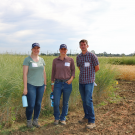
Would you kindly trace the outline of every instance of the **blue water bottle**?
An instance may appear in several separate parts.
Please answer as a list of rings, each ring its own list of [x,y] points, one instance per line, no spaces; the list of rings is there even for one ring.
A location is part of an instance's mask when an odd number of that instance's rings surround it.
[[[53,93],[52,91],[50,95],[51,103],[52,108],[54,105],[54,98]]]
[[[27,107],[28,105],[27,99],[26,95],[22,95],[22,101],[23,107]]]

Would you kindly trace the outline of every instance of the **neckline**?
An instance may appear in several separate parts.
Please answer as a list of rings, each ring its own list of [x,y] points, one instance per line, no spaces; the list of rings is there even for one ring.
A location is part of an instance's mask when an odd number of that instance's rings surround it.
[[[81,53],[83,56],[87,55],[88,54],[88,50],[85,54]]]
[[[29,56],[32,60],[33,61],[37,63],[39,62],[40,58],[39,56],[39,60],[37,62],[33,60],[31,56]]]

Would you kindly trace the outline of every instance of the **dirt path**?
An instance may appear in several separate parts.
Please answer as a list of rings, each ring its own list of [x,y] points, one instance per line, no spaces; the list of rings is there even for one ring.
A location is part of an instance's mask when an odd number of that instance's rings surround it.
[[[117,85],[118,89],[117,88],[117,93],[118,93],[120,97],[122,97],[120,101],[116,103],[108,103],[107,105],[99,107],[100,108],[95,108],[96,122],[96,128],[91,130],[90,129],[86,129],[85,126],[87,124],[79,124],[78,121],[80,119],[83,117],[83,111],[81,107],[81,110],[77,109],[76,111],[72,112],[70,111],[68,116],[67,117],[67,125],[65,126],[60,125],[54,126],[52,122],[52,119],[54,118],[50,118],[51,122],[52,123],[46,122],[48,123],[41,123],[42,127],[40,129],[36,129],[29,131],[25,131],[23,132],[18,130],[10,134],[19,135],[45,135],[56,135],[54,134],[63,135],[73,135],[71,134],[78,135],[124,135],[126,134],[135,135],[135,82],[121,81],[119,81],[119,85]]]

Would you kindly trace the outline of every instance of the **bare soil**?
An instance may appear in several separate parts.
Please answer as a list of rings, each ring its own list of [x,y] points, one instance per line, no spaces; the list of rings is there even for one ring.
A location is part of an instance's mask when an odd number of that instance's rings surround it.
[[[25,131],[17,130],[9,134],[18,135],[43,135],[41,134],[48,135],[57,135],[55,134],[62,135],[111,135],[123,135],[127,134],[131,135],[135,135],[135,82],[133,81],[125,81],[119,80],[118,82],[117,89],[116,93],[121,97],[120,101],[116,102],[112,103],[114,102],[109,103],[106,105],[95,108],[95,115],[96,119],[95,124],[96,122],[96,128],[92,129],[86,129],[86,124],[80,124],[79,125],[78,120],[82,118],[84,114],[83,111],[82,107],[76,107],[76,110],[72,111],[69,111],[69,113],[67,117],[67,125],[64,126],[59,124],[58,126],[53,125],[53,117],[49,118],[51,120],[44,121],[40,121],[41,127],[40,129],[28,130]]]

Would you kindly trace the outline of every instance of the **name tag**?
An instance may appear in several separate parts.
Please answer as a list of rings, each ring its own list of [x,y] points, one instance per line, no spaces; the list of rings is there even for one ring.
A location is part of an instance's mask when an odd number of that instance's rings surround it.
[[[32,63],[32,67],[38,67],[37,63]]]
[[[65,62],[65,66],[68,66],[69,68],[70,64],[69,62]]]
[[[90,63],[89,62],[85,62],[85,67],[89,67],[90,65]]]

